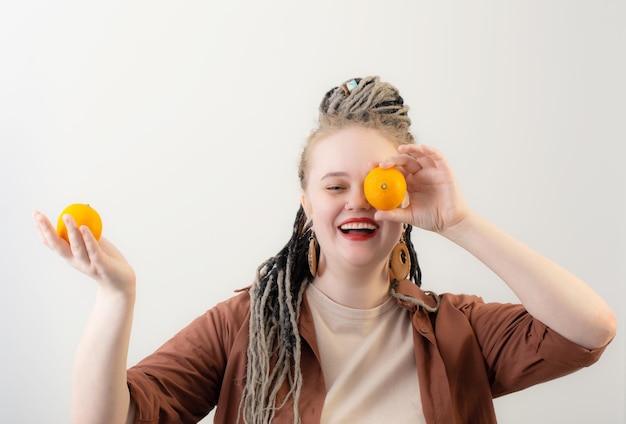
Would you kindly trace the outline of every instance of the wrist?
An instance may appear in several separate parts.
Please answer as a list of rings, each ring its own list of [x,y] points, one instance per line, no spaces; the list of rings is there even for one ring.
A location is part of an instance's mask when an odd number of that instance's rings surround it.
[[[445,227],[439,234],[448,239],[458,244],[479,225],[480,217],[469,210],[462,218],[457,221],[452,225]]]
[[[122,305],[133,307],[136,299],[136,285],[133,279],[133,281],[121,286],[100,284],[98,287],[97,298]]]

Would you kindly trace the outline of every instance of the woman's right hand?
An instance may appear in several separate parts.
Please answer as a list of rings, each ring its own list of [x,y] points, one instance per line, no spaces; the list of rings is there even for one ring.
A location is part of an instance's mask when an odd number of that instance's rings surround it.
[[[74,268],[98,281],[99,287],[93,309],[76,352],[73,376],[71,423],[113,423],[132,422],[133,410],[126,378],[126,370],[135,296],[135,273],[124,257],[110,242],[103,238],[97,241],[89,229],[85,225],[78,228],[73,218],[69,214],[63,217],[68,233],[69,243],[58,235],[50,220],[40,212],[34,212],[33,217],[38,231],[44,244],[62,257]]]
[[[102,289],[110,290],[127,295],[134,295],[136,278],[134,270],[114,245],[104,238],[97,241],[89,229],[84,226],[78,228],[73,218],[69,214],[63,217],[68,231],[69,243],[58,235],[50,220],[42,212],[34,211],[33,216],[37,230],[44,244],[63,258],[74,268],[97,281]]]

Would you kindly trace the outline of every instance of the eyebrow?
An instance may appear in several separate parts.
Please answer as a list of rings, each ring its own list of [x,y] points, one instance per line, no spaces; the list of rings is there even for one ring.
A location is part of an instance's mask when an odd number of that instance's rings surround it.
[[[322,176],[321,180],[323,180],[327,178],[338,177],[344,177],[348,175],[346,172],[340,172],[336,171],[338,172],[330,172]]]

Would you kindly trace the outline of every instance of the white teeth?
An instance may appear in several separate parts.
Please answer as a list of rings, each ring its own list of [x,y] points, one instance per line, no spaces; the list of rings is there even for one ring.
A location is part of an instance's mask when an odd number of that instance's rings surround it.
[[[341,231],[342,230],[364,230],[362,229],[371,230],[375,230],[377,226],[367,223],[358,222],[354,222],[352,223],[348,223],[340,226]]]

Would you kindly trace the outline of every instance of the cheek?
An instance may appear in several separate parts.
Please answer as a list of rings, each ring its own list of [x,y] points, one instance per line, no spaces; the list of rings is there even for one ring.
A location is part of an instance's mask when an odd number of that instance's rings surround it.
[[[335,218],[338,212],[335,208],[329,207],[332,206],[326,203],[322,203],[313,208],[314,212],[313,212],[311,217],[313,224],[314,229],[325,227],[334,227],[335,222]]]
[[[389,227],[386,232],[387,236],[384,238],[393,246],[399,242],[403,232],[403,225],[398,223],[394,223],[388,222]]]
[[[314,192],[316,193],[311,193],[306,196],[306,204],[305,208],[308,218],[312,220],[315,225],[317,221],[320,225],[324,222],[325,223],[330,220],[334,220],[334,218],[343,208],[343,204],[332,196],[329,196],[322,192]]]

